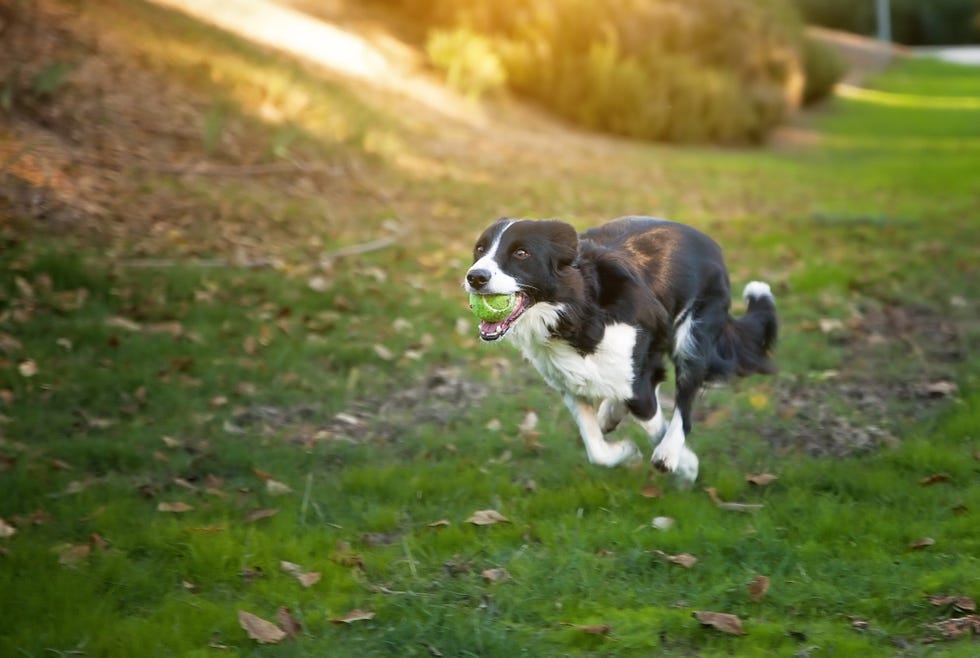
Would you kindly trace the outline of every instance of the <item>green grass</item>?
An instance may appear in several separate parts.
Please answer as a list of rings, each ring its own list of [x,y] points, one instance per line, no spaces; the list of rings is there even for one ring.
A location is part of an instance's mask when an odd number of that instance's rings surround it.
[[[6,228],[0,260],[0,331],[20,344],[0,354],[0,517],[18,530],[0,542],[0,655],[376,655],[417,656],[589,655],[812,656],[974,655],[973,639],[926,644],[927,626],[954,614],[927,602],[927,594],[946,593],[980,598],[977,365],[975,311],[980,205],[976,192],[977,114],[929,107],[896,108],[859,99],[839,99],[815,122],[824,142],[809,149],[757,151],[683,150],[569,137],[568,158],[545,168],[535,154],[505,145],[505,161],[463,151],[447,155],[449,173],[420,175],[399,167],[396,155],[365,154],[358,139],[324,137],[323,117],[297,117],[296,149],[347,148],[367,159],[373,181],[396,189],[412,230],[401,246],[335,264],[325,293],[309,289],[310,269],[134,268],[103,258],[97,246],[65,248],[56,235]],[[728,417],[696,426],[692,441],[703,462],[699,488],[682,492],[644,468],[606,470],[590,466],[558,399],[510,352],[456,331],[457,319],[469,321],[459,283],[473,236],[498,213],[562,216],[581,226],[628,211],[666,214],[709,230],[725,247],[736,288],[754,276],[773,281],[782,311],[781,374],[704,395],[704,414],[721,409]],[[184,80],[200,51],[221,71],[215,98],[235,99],[227,121],[250,121],[272,141],[277,131],[250,116],[248,66],[328,97],[334,92],[308,72],[197,27],[167,73]],[[813,421],[783,413],[807,393],[857,427],[886,421],[894,442],[847,457],[811,457],[802,449],[771,450],[762,429],[797,436],[813,429]],[[962,357],[930,362],[934,325],[887,333],[883,343],[841,342],[813,327],[821,319],[862,320],[888,305],[923,305],[958,322]],[[908,62],[881,76],[874,86],[895,93],[980,97],[980,78],[954,66]],[[425,132],[375,106],[366,112],[342,89],[330,111],[428,156]],[[303,623],[302,635],[275,645],[258,645],[238,626],[238,609],[272,620],[281,605]],[[298,262],[319,211],[301,204],[279,221],[284,235],[298,236],[281,251]],[[865,380],[878,387],[887,416],[868,415],[833,381]],[[341,243],[369,237],[382,218],[355,197]],[[702,626],[691,617],[697,609],[738,614],[747,634],[736,638]],[[896,382],[956,381],[956,399],[925,403]],[[149,11],[164,42],[185,23],[139,7],[123,14],[139,31]],[[284,194],[260,183],[243,192],[217,182],[202,199]],[[753,514],[716,508],[700,486],[715,486],[723,499],[765,505]],[[427,383],[437,371],[486,397],[455,397]],[[540,448],[521,437],[517,427],[529,408],[539,413]],[[284,559],[322,575],[308,590],[279,568]],[[498,509],[511,522],[478,528],[465,520],[478,509]],[[761,602],[751,601],[746,586],[758,573],[771,577],[771,589]],[[699,558],[689,570],[655,557],[656,550]],[[746,473],[769,471],[780,478],[763,489],[745,483]],[[376,613],[368,622],[330,623],[356,607]],[[68,544],[92,547],[78,562],[59,560]],[[490,585],[480,573],[506,567],[512,580]],[[158,512],[160,502],[190,504],[186,513]],[[651,528],[655,515],[677,519],[668,532]],[[271,477],[293,491],[273,496],[264,480]],[[664,492],[658,499],[640,495],[652,479]],[[276,507],[272,517],[248,522],[250,511]],[[937,472],[949,480],[926,487],[918,482]],[[923,536],[936,540],[928,549],[908,549]],[[334,416],[360,413],[354,429]],[[606,624],[606,636],[577,627]]]

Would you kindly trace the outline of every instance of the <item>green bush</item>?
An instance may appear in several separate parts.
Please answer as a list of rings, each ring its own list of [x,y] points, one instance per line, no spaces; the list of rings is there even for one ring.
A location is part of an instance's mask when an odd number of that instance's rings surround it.
[[[805,85],[803,95],[803,103],[807,105],[817,102],[830,95],[833,91],[835,85],[839,82],[846,72],[846,66],[842,58],[829,46],[824,43],[810,37],[805,37],[803,43],[803,59],[805,75]]]
[[[646,139],[686,142],[748,143],[762,141],[768,132],[801,102],[804,88],[802,27],[795,9],[782,0],[577,0],[377,0],[399,7],[432,28],[427,48],[434,65],[446,71],[451,83],[476,85],[476,94],[484,85],[503,84],[560,115],[589,128]]]
[[[489,40],[465,28],[458,28],[447,30],[434,30],[427,36],[426,51],[431,63],[446,73],[446,80],[449,85],[468,96],[478,98],[487,92],[502,88],[506,81],[506,73]]]

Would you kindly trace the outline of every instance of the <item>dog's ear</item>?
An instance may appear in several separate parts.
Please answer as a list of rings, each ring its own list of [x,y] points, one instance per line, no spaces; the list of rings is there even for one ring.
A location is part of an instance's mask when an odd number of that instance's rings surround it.
[[[555,270],[571,265],[577,258],[579,241],[578,234],[570,224],[557,220],[544,220],[537,222],[543,231],[544,236],[552,247]]]

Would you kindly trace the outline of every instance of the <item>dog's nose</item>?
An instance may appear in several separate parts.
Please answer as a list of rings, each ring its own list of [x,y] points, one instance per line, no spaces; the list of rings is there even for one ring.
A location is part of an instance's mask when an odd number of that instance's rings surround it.
[[[490,276],[490,271],[483,269],[471,269],[466,276],[467,281],[473,289],[478,290],[483,288],[489,282]]]

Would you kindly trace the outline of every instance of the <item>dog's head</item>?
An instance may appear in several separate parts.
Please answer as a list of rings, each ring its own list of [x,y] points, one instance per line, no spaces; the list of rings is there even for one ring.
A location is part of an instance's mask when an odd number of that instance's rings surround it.
[[[525,220],[502,218],[490,225],[477,240],[473,254],[474,263],[466,273],[464,287],[469,293],[484,294],[514,294],[518,296],[517,304],[509,316],[500,322],[482,321],[480,325],[481,338],[489,341],[501,338],[526,311],[536,303],[557,301],[561,294],[565,270],[574,264],[578,250],[578,235],[571,225],[557,220]]]

